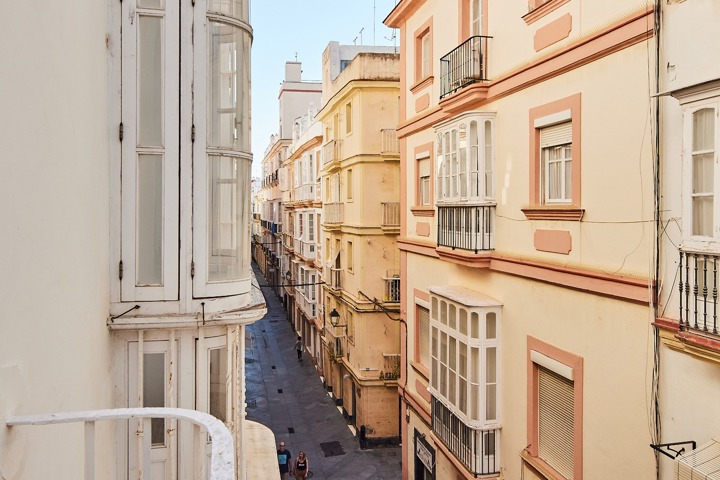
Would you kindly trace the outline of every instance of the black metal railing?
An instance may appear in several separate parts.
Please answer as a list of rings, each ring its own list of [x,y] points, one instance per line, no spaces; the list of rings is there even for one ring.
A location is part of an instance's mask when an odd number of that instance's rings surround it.
[[[442,206],[438,205],[438,246],[443,246],[476,252],[494,249],[494,227],[495,205],[455,206]]]
[[[434,433],[469,471],[472,475],[483,475],[499,473],[499,456],[500,428],[477,429],[467,425],[438,399],[433,396],[431,405],[432,413],[432,428]]]
[[[455,92],[466,85],[482,81],[488,81],[487,72],[488,39],[493,38],[486,36],[473,36],[440,59],[441,71],[441,99],[446,96]]]
[[[720,262],[720,256],[716,254],[685,252],[680,250],[680,279],[679,283],[680,299],[680,327],[690,328],[718,335],[718,266]]]

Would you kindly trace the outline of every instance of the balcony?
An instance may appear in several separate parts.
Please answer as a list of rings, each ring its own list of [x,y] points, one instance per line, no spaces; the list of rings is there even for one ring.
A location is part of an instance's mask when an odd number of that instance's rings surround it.
[[[298,307],[303,311],[305,315],[308,319],[312,319],[316,318],[317,314],[317,306],[315,300],[309,299],[306,295],[305,291],[305,287],[296,287],[296,290],[299,295],[295,295],[295,300]]]
[[[100,410],[11,417],[7,421],[8,426],[32,425],[33,426],[66,423],[84,423],[85,479],[90,480],[96,478],[95,452],[96,448],[95,439],[96,421],[125,421],[135,418],[138,423],[137,433],[132,436],[138,439],[140,453],[146,461],[138,465],[138,473],[143,479],[143,470],[150,478],[151,443],[147,432],[151,432],[151,418],[162,418],[168,423],[180,420],[202,427],[193,429],[196,443],[204,446],[206,433],[212,438],[209,472],[199,478],[211,480],[231,480],[236,479],[234,455],[234,441],[232,435],[223,422],[208,414],[198,411],[175,408],[117,408],[119,409]]]
[[[310,242],[306,242],[299,239],[294,239],[293,241],[294,251],[296,254],[301,256],[308,260],[312,260],[315,259],[315,250],[316,246],[315,243]]]
[[[453,248],[476,252],[494,250],[494,227],[495,205],[455,206],[442,206],[438,205],[438,245]]]
[[[342,224],[344,220],[344,203],[327,203],[323,205],[324,220],[325,224]]]
[[[474,428],[467,425],[439,400],[432,396],[432,428],[434,433],[466,468],[473,475],[487,475],[499,473],[500,463],[499,455],[500,437],[500,428]]]
[[[714,335],[718,335],[718,290],[720,254],[706,253],[697,253],[680,251],[679,269],[680,273],[679,285],[680,299],[680,327]]]
[[[384,302],[389,303],[399,303],[401,298],[400,287],[400,278],[399,271],[388,271],[383,279],[384,281]]]
[[[453,93],[466,86],[477,82],[488,81],[487,72],[488,39],[493,37],[481,36],[473,36],[456,48],[440,59],[441,71],[440,79],[441,85],[441,99]]]
[[[341,154],[341,150],[342,140],[331,140],[323,146],[322,155],[323,161],[323,165],[327,165],[333,162],[342,160]]]
[[[305,201],[306,202],[310,201],[310,202],[314,201],[316,197],[314,184],[308,184],[295,188],[294,193],[294,201],[301,202]]]
[[[381,129],[381,156],[395,156],[399,155],[399,142],[397,137],[397,133],[396,129]]]
[[[342,268],[329,268],[330,272],[328,285],[334,290],[338,290],[342,288]]]
[[[400,202],[381,202],[382,210],[382,224],[381,224],[383,228],[400,228]]]

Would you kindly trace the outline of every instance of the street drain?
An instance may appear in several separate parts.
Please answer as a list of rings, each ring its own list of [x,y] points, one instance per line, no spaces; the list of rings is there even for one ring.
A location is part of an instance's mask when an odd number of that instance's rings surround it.
[[[288,427],[288,431],[290,434],[294,434],[295,432],[293,427]]]
[[[283,393],[283,389],[278,389],[278,393]]]
[[[276,366],[272,365],[274,366],[271,366],[272,369],[276,369]]]
[[[322,443],[319,444],[324,453],[325,457],[328,457],[344,455],[345,453],[340,442],[336,441]]]

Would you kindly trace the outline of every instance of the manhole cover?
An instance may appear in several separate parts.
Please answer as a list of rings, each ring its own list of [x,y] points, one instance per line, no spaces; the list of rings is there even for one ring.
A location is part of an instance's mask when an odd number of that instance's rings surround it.
[[[335,456],[344,455],[345,453],[340,442],[336,441],[322,443],[319,444],[324,453],[325,457],[330,457]]]
[[[255,363],[255,359],[247,357],[245,357],[245,362],[246,364],[250,364]]]
[[[295,432],[293,427],[288,427],[288,431],[290,434],[294,434]]]

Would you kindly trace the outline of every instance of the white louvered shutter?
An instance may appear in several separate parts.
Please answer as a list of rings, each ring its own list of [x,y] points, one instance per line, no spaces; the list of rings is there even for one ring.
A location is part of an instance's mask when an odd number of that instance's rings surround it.
[[[543,148],[553,146],[568,144],[572,143],[572,122],[565,122],[567,123],[558,124],[543,128],[540,132],[540,147]]]
[[[569,480],[573,480],[574,428],[574,382],[567,379],[543,367],[538,366],[538,423],[538,456]]]

